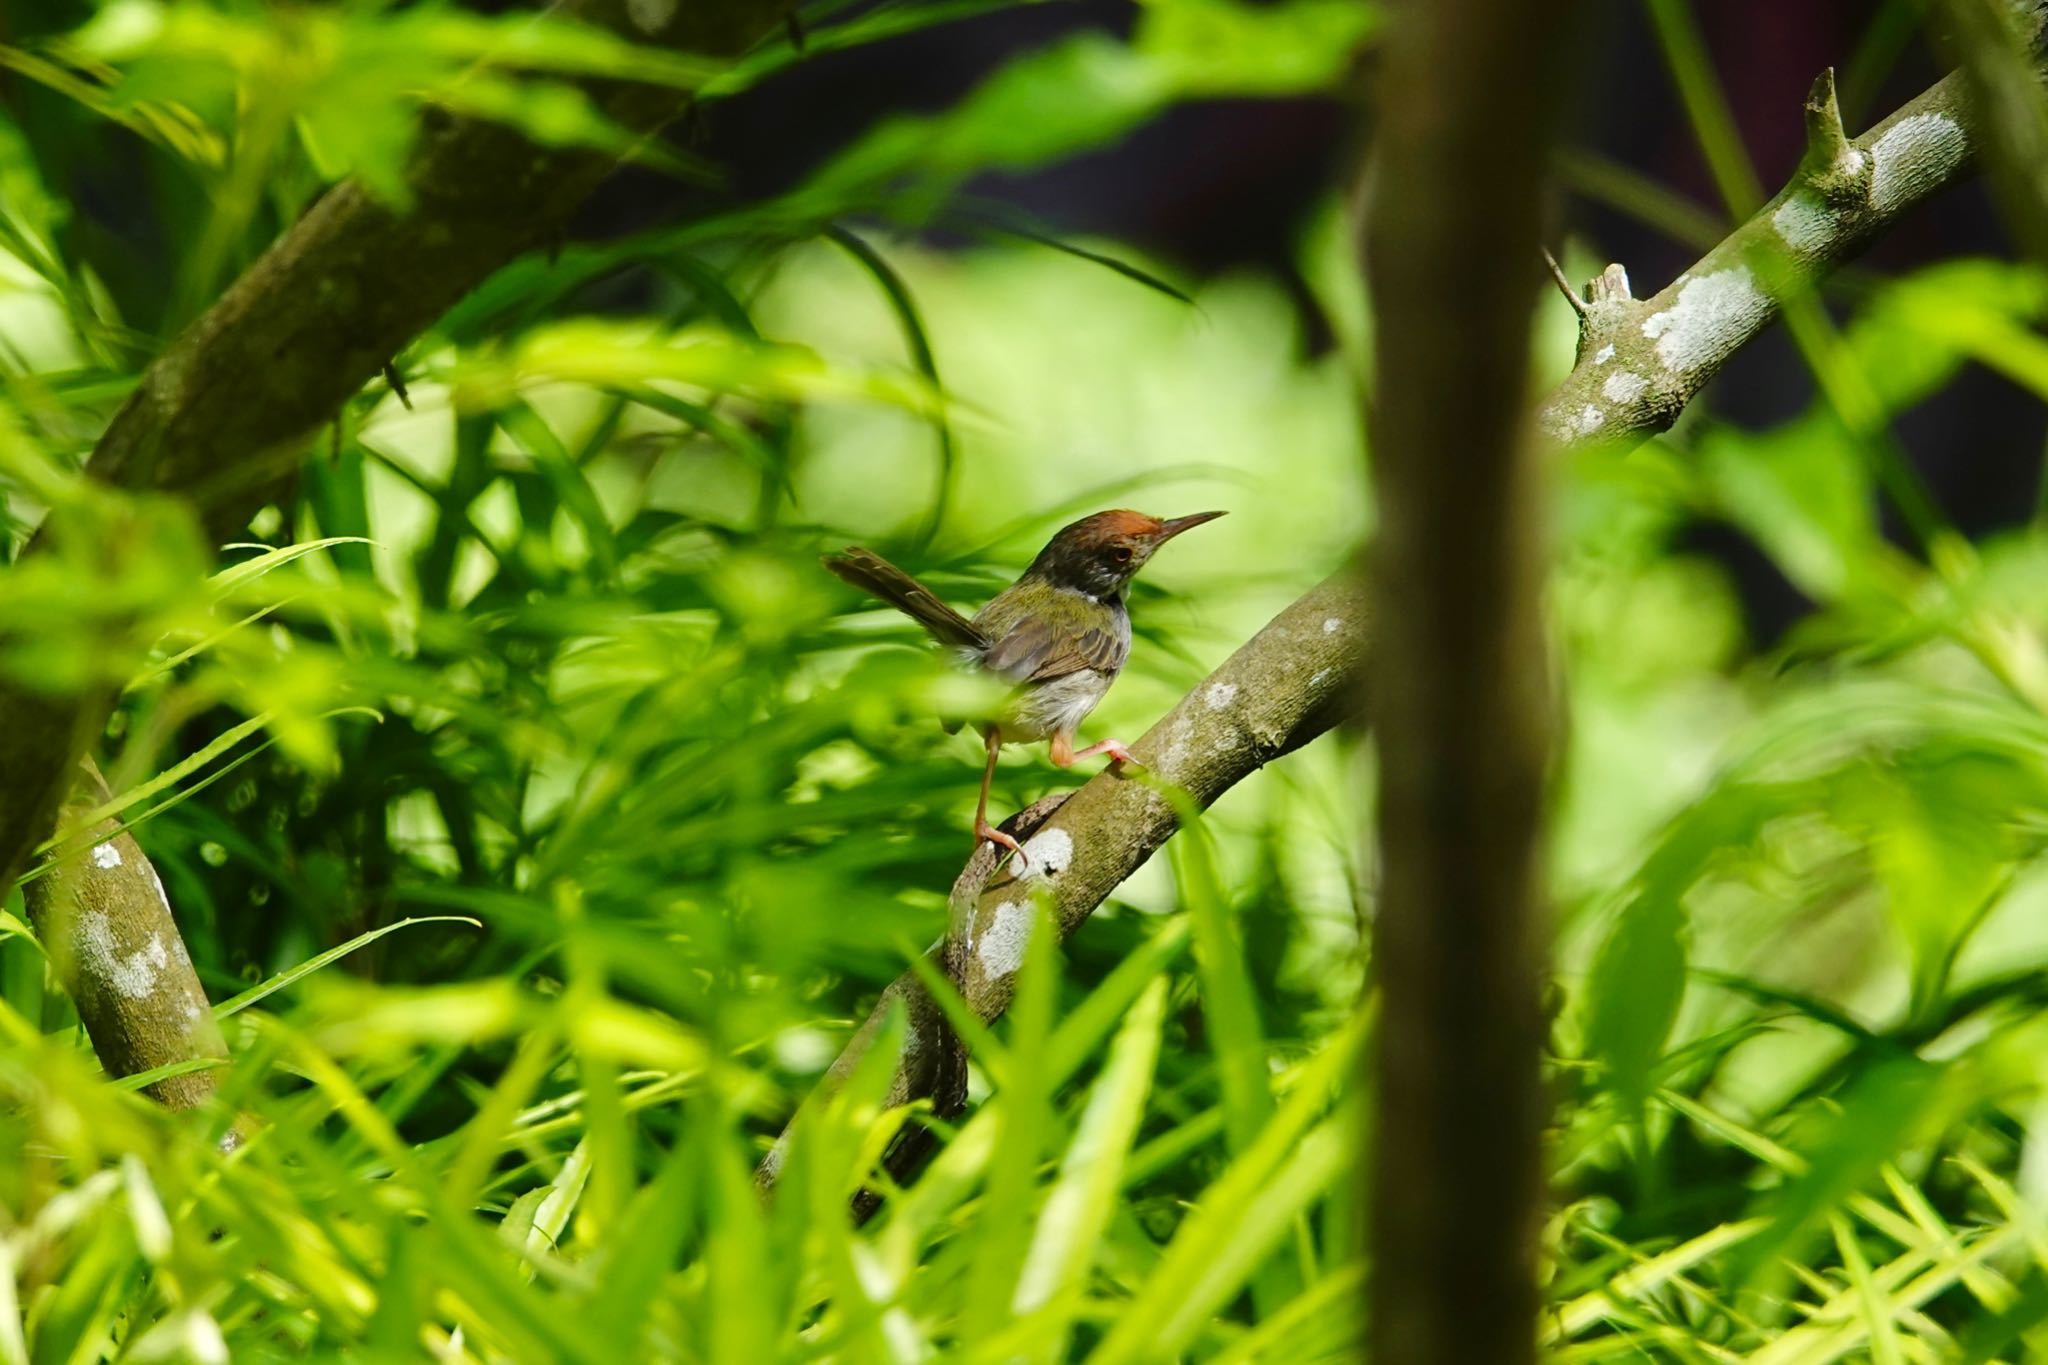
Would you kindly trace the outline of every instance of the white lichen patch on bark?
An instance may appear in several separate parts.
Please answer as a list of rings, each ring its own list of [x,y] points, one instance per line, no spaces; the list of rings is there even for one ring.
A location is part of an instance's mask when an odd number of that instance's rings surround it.
[[[1879,213],[1895,212],[1915,187],[1943,183],[1969,152],[1967,133],[1951,118],[1939,113],[1924,113],[1901,119],[1886,131],[1869,150],[1874,160],[1870,193],[1871,207]]]
[[[1328,617],[1323,621],[1322,629],[1325,634],[1334,634],[1342,628],[1343,623],[1340,617]]]
[[[122,866],[122,858],[119,850],[113,842],[109,841],[95,846],[91,851],[91,860],[94,866],[102,870],[110,870]]]
[[[1622,370],[1608,376],[1602,386],[1603,396],[1616,403],[1630,403],[1640,397],[1648,388],[1648,379],[1631,371]]]
[[[1759,329],[1771,311],[1771,300],[1758,289],[1750,269],[1739,266],[1685,281],[1673,307],[1654,314],[1642,324],[1642,335],[1654,341],[1661,364],[1673,371],[1681,373],[1712,366]]]
[[[1818,194],[1803,190],[1789,196],[1771,216],[1772,225],[1777,234],[1792,251],[1803,255],[1810,254],[1825,248],[1837,233],[1837,218]]]
[[[1594,359],[1595,363],[1600,364],[1608,363],[1614,359],[1616,352],[1615,346],[1611,343],[1602,346],[1595,354]]]
[[[1212,711],[1221,710],[1229,706],[1235,699],[1239,690],[1236,684],[1218,682],[1207,688],[1204,694],[1207,707]]]
[[[988,979],[996,980],[1015,974],[1021,966],[1031,932],[1032,916],[1029,906],[1021,903],[1005,901],[996,904],[975,953]]]
[[[675,16],[677,9],[677,0],[626,0],[626,9],[630,21],[643,32],[651,35],[659,33]]]
[[[1041,876],[1055,877],[1071,866],[1073,859],[1073,844],[1070,835],[1063,829],[1047,828],[1025,841],[1022,852],[1029,865],[1020,880]]]
[[[110,916],[105,911],[88,911],[81,916],[79,927],[79,951],[89,965],[86,978],[104,981],[119,994],[130,999],[147,999],[157,988],[163,970],[172,960],[161,934],[152,933],[146,945],[132,953],[122,953],[119,949]]]
[[[1566,408],[1553,408],[1546,411],[1542,424],[1560,441],[1568,442],[1589,436],[1605,423],[1605,415],[1596,405],[1586,404],[1574,410]]]

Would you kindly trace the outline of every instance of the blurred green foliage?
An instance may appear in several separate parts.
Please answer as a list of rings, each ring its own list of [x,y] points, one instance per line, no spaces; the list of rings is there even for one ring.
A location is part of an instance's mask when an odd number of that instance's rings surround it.
[[[817,552],[859,538],[969,605],[1003,585],[1055,526],[1098,506],[1233,512],[1149,568],[1133,603],[1139,646],[1090,730],[1131,738],[1366,533],[1358,396],[1370,329],[1338,196],[1302,232],[1298,288],[1255,274],[1192,282],[1113,243],[1058,243],[957,193],[976,172],[1082,154],[1181,100],[1338,86],[1374,18],[1347,4],[1153,0],[1127,40],[1089,33],[1018,58],[953,107],[868,130],[787,195],[506,269],[397,360],[406,399],[379,383],[356,396],[240,544],[214,555],[186,507],[82,479],[82,458],[151,355],[338,173],[393,197],[421,104],[508,118],[542,139],[617,146],[569,82],[593,71],[731,92],[803,57],[780,39],[724,70],[521,17],[363,3],[287,10],[223,2],[85,9],[10,48],[0,138],[0,670],[44,690],[123,689],[102,749],[117,805],[158,867],[235,1051],[215,1109],[171,1118],[98,1073],[13,896],[0,919],[0,1359],[1314,1360],[1346,1357],[1357,1340],[1360,1115],[1339,1095],[1365,1031],[1364,763],[1336,738],[1249,779],[1058,953],[1038,937],[1013,1012],[977,1054],[973,1105],[923,1177],[856,1230],[845,1206],[905,1116],[879,1108],[894,1034],[808,1122],[767,1205],[750,1169],[881,988],[939,934],[975,793],[975,744],[936,725],[987,702],[890,617],[817,570]],[[2048,392],[2040,271],[1976,259],[1850,282],[1807,355],[1829,372],[1812,410],[1761,430],[1694,415],[1668,441],[1557,468],[1550,612],[1569,712],[1550,841],[1557,919],[1547,1336],[1559,1359],[2021,1360],[2048,1322],[2041,1155],[2048,958],[2048,542],[2033,525],[1972,543],[1925,501],[1884,429],[1974,364]],[[1732,527],[1811,603],[1782,641],[1752,640],[1730,576],[1686,538],[1702,521]],[[806,51],[830,51],[991,8],[976,3],[812,12]],[[74,204],[115,147],[152,237],[126,244]],[[998,772],[999,809],[1076,780],[1019,751]],[[934,224],[996,239],[945,251],[899,234]],[[240,1113],[261,1128],[225,1162],[210,1142]],[[1560,367],[1573,323],[1555,300],[1540,323]],[[1311,349],[1298,294],[1318,303],[1332,344]],[[1699,59],[1665,5],[1674,62]]]
[[[944,893],[968,851],[978,747],[939,728],[989,699],[816,566],[819,551],[863,539],[967,605],[988,597],[1062,521],[1106,505],[1235,511],[1198,552],[1164,557],[1140,587],[1135,661],[1093,725],[1133,737],[1277,608],[1345,559],[1362,530],[1352,369],[1316,355],[1281,282],[1247,276],[1182,287],[1167,266],[952,206],[950,187],[975,169],[1084,151],[1188,96],[1323,89],[1351,61],[1366,17],[1351,5],[1157,4],[1129,42],[1100,37],[1022,58],[947,115],[943,140],[882,126],[784,198],[513,266],[467,300],[344,410],[240,543],[213,557],[185,506],[97,487],[78,472],[100,429],[160,344],[338,174],[404,205],[403,159],[422,105],[512,120],[531,136],[617,148],[569,80],[589,72],[733,91],[797,57],[782,39],[723,71],[519,14],[483,18],[448,7],[124,3],[0,52],[20,118],[0,118],[0,669],[41,690],[122,689],[103,750],[115,803],[154,861],[232,1042],[217,1106],[174,1120],[99,1075],[13,896],[0,942],[0,1358],[481,1360],[1058,1358],[1341,1348],[1357,1320],[1311,1312],[1356,1283],[1342,1089],[1359,986],[1348,759],[1333,743],[1250,780],[1214,818],[1214,856],[1137,877],[1064,956],[1039,935],[1017,1010],[977,1062],[975,1107],[924,1180],[858,1231],[844,1211],[903,1114],[878,1111],[892,1041],[808,1120],[766,1205],[750,1171],[880,989],[943,930]],[[174,249],[146,287],[72,202],[110,140],[149,172],[132,190]],[[844,18],[820,6],[806,44],[825,51],[983,8],[898,6]],[[1076,778],[1021,750],[1005,758],[996,799],[1005,811]],[[944,253],[895,235],[934,215],[997,241]],[[241,1113],[258,1133],[225,1163],[210,1141]],[[1231,1029],[1211,1030],[1203,983],[1227,983]],[[1324,495],[1286,502],[1261,495],[1277,474]],[[600,303],[623,280],[639,299],[628,313]],[[639,148],[681,175],[709,169]]]

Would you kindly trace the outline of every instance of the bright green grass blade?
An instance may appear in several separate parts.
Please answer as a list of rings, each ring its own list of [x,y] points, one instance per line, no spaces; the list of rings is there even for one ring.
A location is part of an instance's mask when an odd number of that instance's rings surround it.
[[[88,830],[183,780],[265,726],[271,718],[271,713],[264,712],[227,730],[199,750],[153,777],[119,794],[76,819],[37,847],[37,854],[49,854],[66,837],[68,830]],[[321,720],[347,714],[358,714],[381,720],[379,713],[367,707],[342,707],[323,713]],[[73,837],[59,856],[70,856],[92,840]],[[29,877],[47,871],[48,863],[31,870]],[[151,814],[166,808],[174,802],[166,802],[152,809]]]
[[[944,391],[934,352],[919,309],[905,279],[869,242],[837,224],[827,227],[825,236],[845,250],[874,278],[899,323],[914,366],[937,393]],[[957,443],[947,410],[943,405],[934,407],[928,415],[937,443],[937,470],[927,516],[915,543],[921,547],[928,546],[939,532],[952,499],[958,464]]]
[[[1305,1136],[1348,1072],[1363,1034],[1361,1020],[1354,1019],[1335,1033],[1323,1050],[1301,1066],[1301,1079],[1256,1139],[1207,1190],[1178,1230],[1156,1269],[1090,1359],[1091,1365],[1112,1365],[1171,1357],[1199,1332],[1203,1318],[1241,1286],[1288,1227],[1294,1215],[1336,1179],[1348,1156],[1344,1124],[1332,1119],[1316,1129],[1313,1145]]]
[[[313,553],[336,546],[357,545],[378,548],[377,542],[365,536],[336,535],[279,547],[247,543],[229,543],[224,549],[257,549],[263,552],[215,573],[207,582],[216,598],[225,598],[233,591],[276,569]]]
[[[1856,1290],[1850,1286],[1819,1306],[1805,1323],[1786,1332],[1749,1358],[1753,1365],[1827,1365],[1865,1347],[1869,1341],[1868,1321]],[[1938,1265],[1928,1268],[1926,1255],[1915,1251],[1875,1272],[1875,1282],[1884,1288],[1896,1313],[1916,1310],[1960,1281],[1963,1265]],[[2023,1243],[2017,1228],[2003,1228],[1975,1241],[1964,1264],[1980,1264],[2000,1257]]]
[[[1167,990],[1165,980],[1156,978],[1140,997],[1111,1046],[1109,1056],[1092,1090],[1035,1229],[1010,1307],[1020,1316],[1050,1309],[1033,1327],[1038,1335],[1036,1358],[1048,1361],[1063,1358],[1074,1306],[1114,1210],[1122,1169],[1143,1118],[1158,1054]]]
[[[1244,1334],[1213,1359],[1209,1365],[1254,1365],[1267,1361],[1304,1359],[1295,1339],[1313,1330],[1326,1330],[1323,1325],[1331,1316],[1357,1315],[1357,1303],[1363,1292],[1365,1277],[1363,1267],[1354,1264],[1329,1269],[1303,1292],[1253,1330]]]
[[[111,1084],[122,1090],[134,1091],[174,1077],[228,1065],[226,1058],[201,1057],[185,1059],[119,1077],[111,1078]]]
[[[471,1204],[485,1184],[487,1176],[499,1156],[502,1139],[544,1078],[559,1062],[560,1031],[553,1015],[542,1026],[522,1036],[511,1062],[488,1092],[488,1097],[462,1129],[461,1145],[443,1175],[443,1190],[449,1202],[460,1207]]]
[[[0,1365],[29,1365],[28,1347],[24,1334],[14,1251],[10,1239],[0,1239]]]
[[[1235,1165],[1202,1198],[1149,1281],[1090,1362],[1094,1365],[1165,1358],[1191,1349],[1212,1315],[1245,1287],[1291,1229],[1295,1216],[1318,1198],[1348,1169],[1355,1140],[1349,1122],[1332,1118],[1308,1133],[1254,1185],[1242,1176],[1246,1166]],[[1255,1151],[1246,1155],[1252,1167],[1260,1166]]]
[[[218,1019],[225,1019],[288,987],[374,941],[411,926],[432,923],[460,923],[482,929],[482,922],[468,916],[442,915],[411,917],[361,934],[341,945],[318,954],[215,1006],[213,1011]]]
[[[767,1215],[747,1164],[740,1158],[736,1137],[728,1127],[713,1133],[709,1167],[699,1174],[708,1187],[703,1197],[707,1223],[703,1257],[708,1265],[710,1313],[709,1359],[739,1361],[772,1360],[779,1316],[774,1287],[780,1273],[770,1259]]]
[[[1177,881],[1192,913],[1195,954],[1202,987],[1207,1039],[1215,1054],[1224,1105],[1226,1140],[1233,1156],[1247,1150],[1274,1111],[1261,1022],[1242,943],[1225,904],[1207,831],[1197,825],[1184,828],[1171,845]]]
[[[1120,961],[1088,997],[1061,1018],[1048,1046],[1048,1066],[1055,1085],[1064,1084],[1099,1048],[1154,979],[1177,961],[1192,939],[1189,918],[1178,916],[1165,921],[1146,941]]]
[[[590,552],[606,582],[615,578],[619,562],[614,528],[592,484],[555,432],[529,403],[516,399],[507,403],[498,413],[498,424],[527,452],[557,494],[563,507],[582,530]]]
[[[1829,1219],[1830,1228],[1850,1284],[1863,1309],[1865,1323],[1870,1339],[1872,1365],[1905,1365],[1905,1359],[1894,1321],[1895,1308],[1873,1277],[1870,1266],[1848,1221],[1838,1213]]]
[[[973,1248],[969,1281],[983,1308],[964,1317],[961,1348],[964,1352],[995,1335],[1009,1322],[1009,1308],[1029,1241],[1031,1206],[1038,1192],[1038,1168],[1052,1122],[1050,1077],[1046,1065],[1057,984],[1056,933],[1043,898],[1034,896],[1031,905],[1032,924],[1009,1017],[1011,1022],[1010,1085],[990,1102],[999,1115],[999,1134],[992,1164],[994,1175],[984,1190],[978,1219],[969,1233]]]

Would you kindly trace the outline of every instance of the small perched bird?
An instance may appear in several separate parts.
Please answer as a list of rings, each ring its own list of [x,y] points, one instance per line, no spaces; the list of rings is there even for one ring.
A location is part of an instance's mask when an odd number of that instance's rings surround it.
[[[1183,531],[1225,515],[1219,510],[1164,520],[1129,510],[1108,510],[1091,515],[1062,528],[1014,583],[969,620],[908,574],[867,549],[855,546],[823,558],[824,565],[841,579],[868,592],[916,620],[941,644],[957,650],[965,662],[1017,685],[1000,718],[983,726],[987,754],[975,816],[974,835],[1021,853],[1017,840],[987,823],[987,802],[1000,744],[1049,739],[1051,760],[1060,768],[1102,752],[1121,764],[1134,761],[1124,743],[1111,737],[1077,751],[1073,745],[1078,726],[1103,697],[1128,658],[1132,632],[1124,595],[1132,578],[1162,544]]]

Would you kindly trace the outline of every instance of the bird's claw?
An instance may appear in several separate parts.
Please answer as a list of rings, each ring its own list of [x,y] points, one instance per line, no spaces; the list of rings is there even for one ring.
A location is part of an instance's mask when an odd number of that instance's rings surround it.
[[[1011,835],[984,822],[977,825],[975,832],[977,847],[984,840],[1006,848],[1016,855],[1020,871],[1029,869],[1029,858],[1024,852],[1021,844]]]

